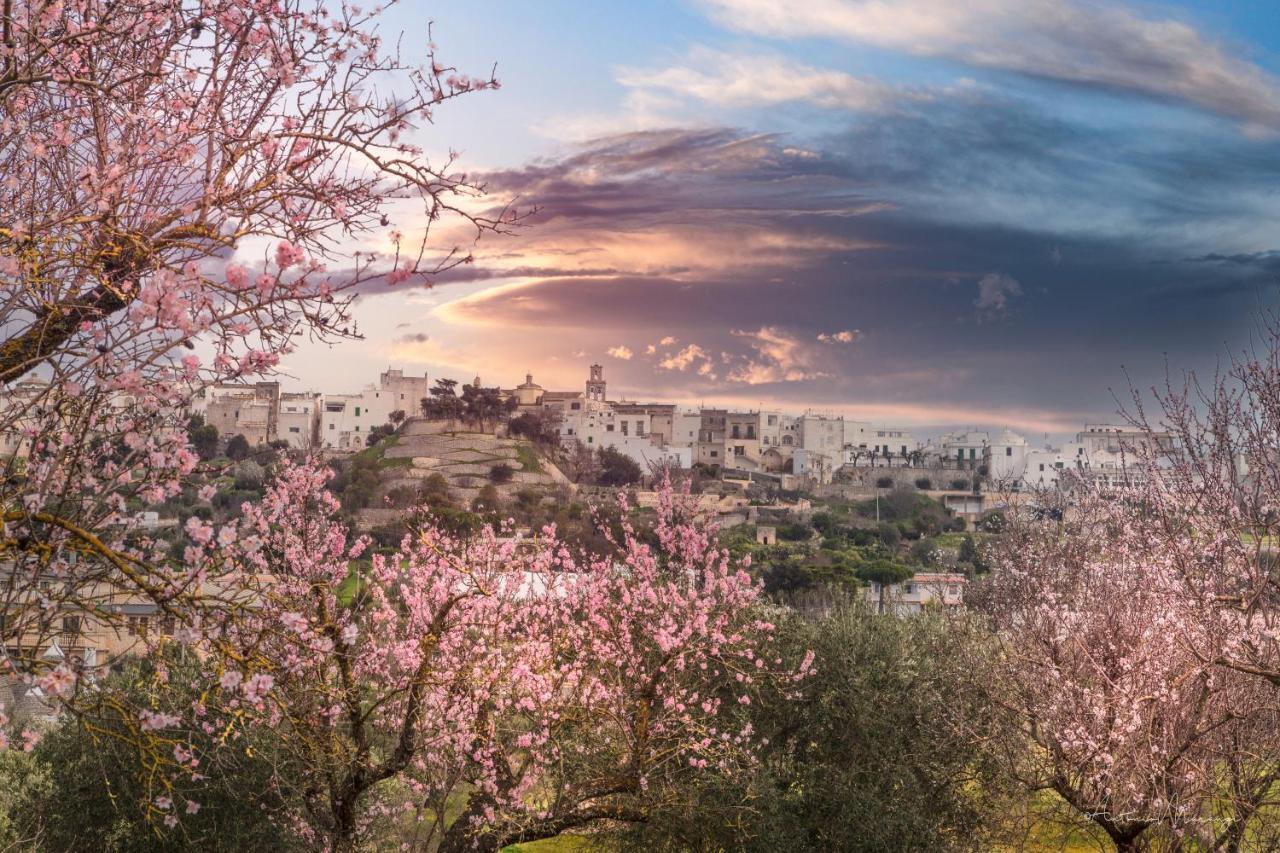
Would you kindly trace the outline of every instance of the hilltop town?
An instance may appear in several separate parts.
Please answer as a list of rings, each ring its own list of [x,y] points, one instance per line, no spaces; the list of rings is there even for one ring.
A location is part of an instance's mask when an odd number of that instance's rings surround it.
[[[929,482],[928,491],[1004,493],[1056,487],[1063,471],[1073,471],[1106,486],[1131,485],[1138,474],[1131,455],[1145,439],[1142,433],[1124,424],[1085,424],[1072,441],[1056,446],[1036,446],[1018,432],[969,429],[920,440],[906,427],[872,423],[812,411],[796,414],[774,409],[689,408],[670,403],[610,399],[602,365],[593,364],[581,390],[549,390],[536,383],[532,374],[514,388],[486,387],[479,376],[463,387],[388,368],[374,383],[355,393],[285,392],[279,382],[213,384],[191,409],[225,439],[242,434],[251,447],[278,442],[292,449],[336,453],[362,451],[383,428],[394,429],[411,417],[458,421],[464,412],[431,405],[433,399],[484,392],[494,401],[491,421],[480,430],[506,436],[514,420],[517,433],[553,437],[566,452],[579,447],[591,450],[611,449],[631,459],[645,472],[661,467],[704,470],[726,478],[768,482],[789,490],[840,484],[889,487]]]

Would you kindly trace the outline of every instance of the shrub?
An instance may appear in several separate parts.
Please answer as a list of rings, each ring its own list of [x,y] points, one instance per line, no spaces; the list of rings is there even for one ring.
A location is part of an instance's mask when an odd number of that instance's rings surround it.
[[[881,522],[877,527],[875,533],[876,536],[884,546],[891,548],[896,547],[902,539],[901,534],[897,526],[888,522]]]
[[[930,490],[934,487],[931,479],[926,477],[920,477],[915,480],[914,483],[917,489],[924,491]]]
[[[639,465],[634,460],[613,448],[602,448],[599,452],[600,473],[598,481],[600,485],[609,486],[621,486],[628,485],[638,482],[643,475]]]
[[[876,481],[876,488],[885,489],[893,488],[894,484],[893,478],[886,476],[881,476]]]
[[[966,479],[957,478],[952,480],[949,487],[954,490],[967,490],[970,486],[970,482]]]
[[[493,484],[485,484],[481,489],[472,503],[472,512],[492,512],[498,509],[501,504],[501,498],[499,492]]]
[[[809,540],[812,532],[811,528],[803,524],[793,522],[781,525],[776,528],[778,538],[784,541],[791,541],[796,542]]]
[[[500,463],[490,467],[489,477],[492,483],[497,484],[503,484],[511,482],[514,476],[514,470],[508,463]]]
[[[250,454],[251,448],[246,437],[242,434],[238,434],[228,439],[226,450],[226,456],[233,461],[241,461],[247,458]]]
[[[910,550],[911,559],[922,566],[930,567],[936,565],[938,557],[937,552],[937,543],[931,538],[922,538],[913,544]]]

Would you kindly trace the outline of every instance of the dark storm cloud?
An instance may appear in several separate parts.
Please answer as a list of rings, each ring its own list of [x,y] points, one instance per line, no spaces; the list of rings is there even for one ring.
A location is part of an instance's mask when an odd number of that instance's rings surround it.
[[[816,142],[725,129],[653,131],[599,140],[564,157],[488,176],[491,188],[541,206],[540,220],[497,256],[459,273],[459,280],[520,279],[521,284],[482,291],[446,306],[445,319],[512,330],[566,330],[637,354],[614,367],[631,386],[702,394],[757,383],[776,399],[901,403],[936,401],[994,406],[1014,403],[1093,415],[1112,407],[1107,387],[1123,384],[1122,364],[1140,384],[1170,363],[1191,368],[1206,363],[1247,326],[1261,283],[1280,266],[1275,252],[1239,251],[1241,222],[1256,228],[1274,210],[1280,155],[1273,144],[1231,133],[1145,139],[1049,117],[1028,104],[979,92],[930,109],[869,117]],[[821,366],[792,370],[761,362],[764,340]],[[814,349],[818,336],[859,329],[857,345],[829,351]],[[655,346],[666,335],[703,354],[682,359]]]

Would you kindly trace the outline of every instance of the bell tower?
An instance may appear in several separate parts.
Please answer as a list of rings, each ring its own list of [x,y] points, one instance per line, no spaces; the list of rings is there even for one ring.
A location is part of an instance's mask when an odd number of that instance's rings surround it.
[[[603,377],[603,369],[601,365],[597,364],[590,365],[590,373],[589,378],[586,384],[586,397],[590,400],[602,402],[606,401],[606,383]]]

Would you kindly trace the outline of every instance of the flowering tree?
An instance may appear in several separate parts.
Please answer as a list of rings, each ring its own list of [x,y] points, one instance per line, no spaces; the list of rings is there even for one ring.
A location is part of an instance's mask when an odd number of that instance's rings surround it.
[[[1150,827],[1179,821],[1189,815],[1192,801],[1204,790],[1203,741],[1231,715],[1219,698],[1219,676],[1176,640],[1183,632],[1176,613],[1167,606],[1169,567],[1160,555],[1141,548],[1114,548],[1115,536],[1136,535],[1139,511],[1081,489],[1075,492],[1064,523],[1039,523],[1017,517],[1001,544],[986,605],[1006,645],[1008,701],[1020,715],[1031,746],[1020,769],[1029,787],[1054,789],[1069,805],[1098,824],[1121,850],[1131,850]]]
[[[0,13],[0,377],[7,387],[0,403],[4,572],[0,589],[7,648],[41,649],[79,613],[110,620],[111,614],[95,607],[110,589],[143,596],[183,621],[213,579],[170,561],[133,521],[137,511],[176,493],[198,470],[184,431],[186,405],[206,383],[268,372],[298,335],[338,337],[351,333],[350,290],[368,282],[419,280],[470,258],[458,247],[428,252],[431,232],[446,214],[457,214],[473,234],[513,220],[505,209],[488,217],[463,208],[480,189],[454,170],[452,154],[431,159],[407,139],[445,101],[498,84],[492,78],[472,79],[438,63],[429,44],[413,62],[385,49],[372,11],[318,0],[4,0]],[[73,694],[76,682],[64,662],[44,685],[49,693]],[[49,663],[27,653],[9,664],[36,672]],[[362,247],[373,239],[391,248],[372,252]]]
[[[1045,777],[1073,806],[1092,817],[1118,842],[1132,845],[1155,831],[1211,851],[1274,846],[1280,749],[1275,740],[1280,697],[1280,582],[1274,548],[1280,536],[1280,321],[1266,314],[1255,349],[1233,358],[1208,382],[1191,375],[1145,394],[1135,389],[1125,416],[1132,430],[1122,438],[1127,485],[1109,490],[1069,478],[1062,494],[1034,498],[1035,507],[1023,507],[996,558],[991,609],[1008,639],[1011,682],[1046,767]]]
[[[491,528],[472,538],[454,538],[428,522],[417,526],[393,555],[375,554],[353,575],[366,544],[334,519],[338,505],[324,489],[325,474],[308,466],[286,466],[260,506],[248,506],[233,543],[205,549],[205,559],[234,562],[261,604],[204,631],[210,661],[218,661],[219,700],[196,709],[197,719],[211,731],[267,726],[277,732],[291,772],[279,776],[302,805],[300,824],[329,850],[347,850],[376,822],[411,817],[413,849],[490,850],[601,821],[642,821],[685,775],[751,760],[752,732],[728,724],[723,705],[746,703],[763,680],[794,679],[769,652],[772,626],[754,616],[757,588],[714,544],[714,528],[666,488],[651,544],[626,524],[616,553],[604,559],[573,554],[550,529],[537,539],[502,537]],[[212,543],[214,535],[196,530],[196,539]]]

